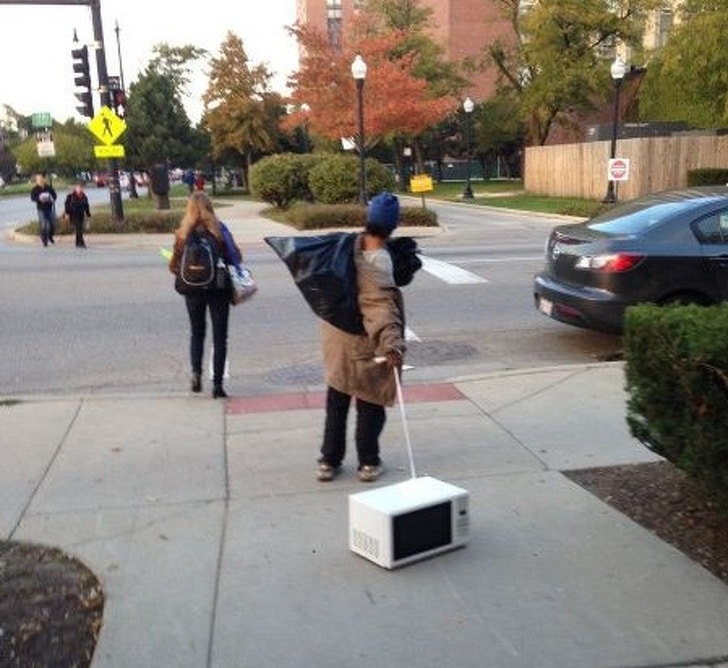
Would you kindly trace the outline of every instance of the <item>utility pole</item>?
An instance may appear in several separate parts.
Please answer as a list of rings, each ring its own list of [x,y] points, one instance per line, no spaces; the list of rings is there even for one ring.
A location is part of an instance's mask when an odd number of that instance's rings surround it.
[[[0,0],[0,5],[6,5],[59,6],[63,5],[74,6],[87,6],[91,8],[93,30],[96,53],[97,71],[101,104],[111,108],[111,97],[108,82],[108,77],[103,35],[103,29],[101,15],[100,0]],[[118,223],[122,223],[124,219],[118,172],[118,161],[115,157],[108,160],[110,202],[111,206],[112,218]]]
[[[89,4],[91,9],[94,39],[96,47],[96,56],[100,98],[102,106],[106,106],[111,109],[112,105],[111,93],[109,88],[106,58],[104,44],[102,20],[101,15],[100,0],[90,0]],[[110,196],[111,210],[113,220],[118,223],[123,223],[124,219],[123,208],[119,179],[119,166],[117,158],[109,158],[108,163],[109,179],[108,184]]]

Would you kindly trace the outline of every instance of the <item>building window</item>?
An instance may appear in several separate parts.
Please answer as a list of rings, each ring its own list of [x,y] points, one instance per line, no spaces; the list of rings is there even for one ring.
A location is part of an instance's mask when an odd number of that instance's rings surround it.
[[[335,50],[340,51],[342,46],[342,4],[341,0],[326,0],[327,20],[327,32],[329,44]]]
[[[668,40],[673,25],[674,19],[672,8],[665,7],[659,11],[655,41],[655,46],[659,48],[663,47]]]

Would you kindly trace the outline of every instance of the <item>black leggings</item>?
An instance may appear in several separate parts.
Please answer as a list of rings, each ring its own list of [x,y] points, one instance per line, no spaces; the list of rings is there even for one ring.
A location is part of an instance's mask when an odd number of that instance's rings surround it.
[[[222,386],[227,350],[228,323],[230,304],[230,298],[228,292],[218,291],[211,291],[200,295],[188,296],[185,299],[191,327],[190,346],[190,358],[192,373],[202,373],[202,362],[206,329],[206,311],[209,306],[212,329],[214,350],[213,363],[213,383]]]
[[[321,460],[335,467],[339,466],[344,458],[346,446],[347,418],[352,397],[333,388],[328,386],[326,405],[326,418],[323,444],[321,450]],[[380,465],[379,448],[379,438],[386,420],[385,407],[356,398],[357,419],[355,434],[355,439],[359,465]]]

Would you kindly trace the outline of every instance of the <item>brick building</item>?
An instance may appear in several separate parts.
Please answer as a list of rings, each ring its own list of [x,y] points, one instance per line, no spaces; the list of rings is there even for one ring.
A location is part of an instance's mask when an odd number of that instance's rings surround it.
[[[478,60],[487,46],[497,38],[501,38],[512,29],[499,13],[496,3],[491,0],[420,0],[422,6],[432,10],[430,30],[433,38],[443,47],[446,59],[453,62],[461,62],[466,58]],[[331,44],[340,47],[346,35],[347,25],[362,4],[362,0],[297,0],[297,18],[300,23],[312,25],[327,33]],[[478,101],[486,100],[494,91],[496,75],[495,70],[490,69],[482,72],[463,73],[472,83],[463,93]]]

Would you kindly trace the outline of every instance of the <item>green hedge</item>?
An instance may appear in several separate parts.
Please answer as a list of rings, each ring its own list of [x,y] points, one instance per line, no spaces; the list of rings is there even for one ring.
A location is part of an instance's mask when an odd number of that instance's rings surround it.
[[[631,433],[653,450],[704,483],[714,494],[724,509],[728,510],[728,335],[728,305],[701,307],[692,305],[663,307],[642,305],[627,309],[624,340],[628,397],[627,420]]]
[[[697,186],[724,185],[728,185],[728,169],[722,168],[701,168],[697,169],[689,170],[687,181],[689,187]]]
[[[129,212],[124,215],[124,222],[121,226],[113,220],[110,213],[102,211],[93,214],[92,218],[88,221],[88,231],[93,234],[155,233],[174,233],[178,226],[184,214],[184,209],[171,209],[167,211],[152,212],[148,211]],[[56,232],[60,236],[75,233],[69,221],[58,215],[58,224]],[[39,224],[36,220],[18,228],[18,231],[25,234],[39,235]]]
[[[288,153],[268,156],[255,163],[250,170],[250,184],[251,192],[254,197],[279,208],[286,208],[293,202],[297,200],[306,201],[314,201],[309,185],[309,173],[323,158],[317,154],[309,154],[301,155]]]
[[[293,207],[287,212],[286,221],[298,230],[306,230],[355,227],[356,228],[364,228],[366,221],[366,210],[362,205],[354,204],[315,205],[301,205]],[[416,227],[437,226],[437,216],[435,212],[421,207],[401,207],[399,225]]]
[[[325,204],[333,204],[354,203],[358,201],[360,196],[360,185],[359,181],[360,161],[355,155],[329,154],[310,170],[308,177],[308,182],[314,201]],[[383,191],[393,191],[395,186],[394,176],[390,170],[373,158],[366,158],[365,163],[367,198]]]

